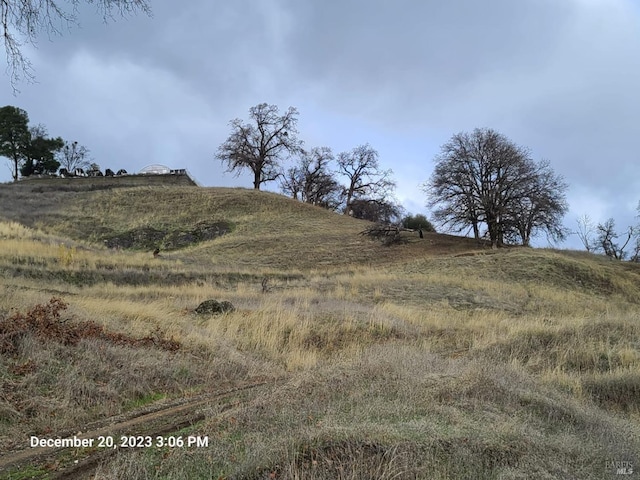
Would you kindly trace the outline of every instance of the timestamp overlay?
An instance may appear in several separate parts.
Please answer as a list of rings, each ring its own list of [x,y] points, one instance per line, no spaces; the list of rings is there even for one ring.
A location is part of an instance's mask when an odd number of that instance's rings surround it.
[[[263,378],[257,378],[245,383],[225,385],[215,392],[206,392],[193,397],[180,398],[149,411],[134,411],[126,416],[107,418],[88,427],[93,430],[62,434],[29,434],[11,445],[11,450],[0,452],[0,477],[6,474],[11,478],[24,478],[24,471],[46,472],[52,478],[76,479],[87,478],[110,456],[148,449],[163,451],[183,449],[190,450],[212,448],[214,441],[210,436],[197,433],[186,427],[192,427],[205,419],[204,405],[227,405],[229,399],[233,399],[233,408],[238,408],[245,403],[237,400],[238,392],[260,388],[268,384]]]
[[[74,436],[63,438],[56,438],[31,436],[29,440],[30,448],[84,448],[113,449],[166,448],[205,448],[209,446],[209,440],[208,436],[195,435],[159,435],[155,436],[151,435],[99,435],[95,437],[82,437]]]

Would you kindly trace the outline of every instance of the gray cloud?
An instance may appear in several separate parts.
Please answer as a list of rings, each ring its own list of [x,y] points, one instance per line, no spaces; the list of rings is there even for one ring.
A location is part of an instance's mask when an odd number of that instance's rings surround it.
[[[439,146],[457,132],[485,126],[497,129],[517,143],[528,146],[535,158],[548,158],[570,185],[571,210],[567,223],[586,210],[621,218],[620,223],[632,223],[639,198],[640,167],[634,159],[636,138],[640,138],[640,99],[636,93],[640,78],[640,12],[632,0],[495,0],[483,2],[472,0],[410,2],[405,0],[299,2],[292,0],[240,0],[236,2],[209,2],[201,0],[179,3],[162,0],[153,2],[154,18],[137,15],[105,25],[90,7],[80,11],[82,27],[50,41],[43,37],[36,51],[29,51],[39,83],[21,86],[23,93],[14,99],[6,79],[3,101],[28,110],[33,123],[44,123],[51,133],[88,145],[100,165],[129,166],[133,171],[151,162],[189,168],[204,185],[251,185],[248,176],[232,177],[212,158],[217,147],[228,134],[228,120],[246,116],[248,108],[262,101],[300,108],[300,133],[309,145],[325,145],[342,152],[367,141],[380,151],[382,163],[396,172],[398,195],[413,212],[425,201],[418,185],[428,178]]]

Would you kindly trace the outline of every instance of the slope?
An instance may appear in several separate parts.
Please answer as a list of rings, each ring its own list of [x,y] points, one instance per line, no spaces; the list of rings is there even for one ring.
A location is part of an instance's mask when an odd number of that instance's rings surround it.
[[[28,435],[54,436],[77,431],[91,422],[106,422],[144,406],[159,408],[162,401],[177,402],[225,383],[242,384],[258,377],[279,382],[222,406],[210,401],[197,423],[173,434],[209,436],[209,448],[116,451],[96,473],[97,478],[582,478],[605,478],[616,473],[616,462],[640,462],[640,352],[639,266],[574,252],[517,248],[492,251],[469,239],[433,234],[421,240],[407,233],[406,243],[385,247],[358,234],[368,224],[268,193],[236,189],[205,189],[181,187],[142,187],[105,190],[31,191],[25,185],[1,187],[2,216],[20,223],[0,222],[0,322],[7,334],[0,332],[0,451],[23,448]],[[4,472],[6,478],[44,477],[52,471],[63,476],[73,461],[93,452],[68,451],[40,469]],[[195,314],[196,305],[208,298],[231,301],[237,310],[221,316]],[[145,237],[162,233],[161,256],[154,259]],[[203,239],[204,226],[225,225],[226,232]],[[54,313],[52,297],[61,297],[69,309]],[[133,239],[132,245],[108,248],[106,242]],[[184,246],[169,243],[181,235],[192,237]]]
[[[274,193],[241,189],[182,187],[147,187],[68,191],[58,189],[56,185],[45,187],[26,184],[0,186],[0,201],[5,207],[0,216],[49,233],[69,237],[74,240],[88,242],[94,246],[103,246],[151,251],[157,247],[163,251],[178,251],[191,246],[187,257],[198,262],[273,268],[323,268],[328,266],[380,264],[442,251],[461,252],[479,249],[477,243],[465,238],[428,234],[422,243],[415,235],[405,234],[406,244],[390,249],[359,234],[369,223],[295,201]],[[188,258],[177,252],[175,258]]]

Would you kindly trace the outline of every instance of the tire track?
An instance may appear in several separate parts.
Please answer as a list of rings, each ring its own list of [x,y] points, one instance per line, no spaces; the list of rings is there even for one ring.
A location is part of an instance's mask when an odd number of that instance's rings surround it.
[[[222,390],[207,392],[187,399],[181,398],[150,412],[148,409],[106,419],[94,424],[91,430],[75,435],[78,439],[96,439],[100,436],[112,436],[117,439],[120,435],[142,435],[155,437],[172,433],[199,422],[205,419],[205,413],[202,407],[213,402],[220,401],[239,392],[255,389],[273,383],[262,379],[259,381],[247,382]],[[6,473],[20,466],[55,465],[61,453],[81,449],[72,447],[35,447],[13,452],[0,457],[0,473]],[[135,448],[127,448],[111,449],[94,447],[88,450],[88,456],[69,467],[61,465],[53,471],[49,472],[51,478],[78,479],[87,477],[96,469],[100,462],[119,451],[128,450],[139,450]],[[219,414],[246,404],[248,400],[221,407]]]

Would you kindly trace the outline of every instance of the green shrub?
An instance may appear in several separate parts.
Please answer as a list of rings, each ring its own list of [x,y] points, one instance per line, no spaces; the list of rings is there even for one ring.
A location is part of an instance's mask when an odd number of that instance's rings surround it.
[[[402,227],[416,230],[421,229],[425,232],[436,232],[436,230],[432,223],[425,216],[421,214],[414,215],[408,215],[402,219]]]

